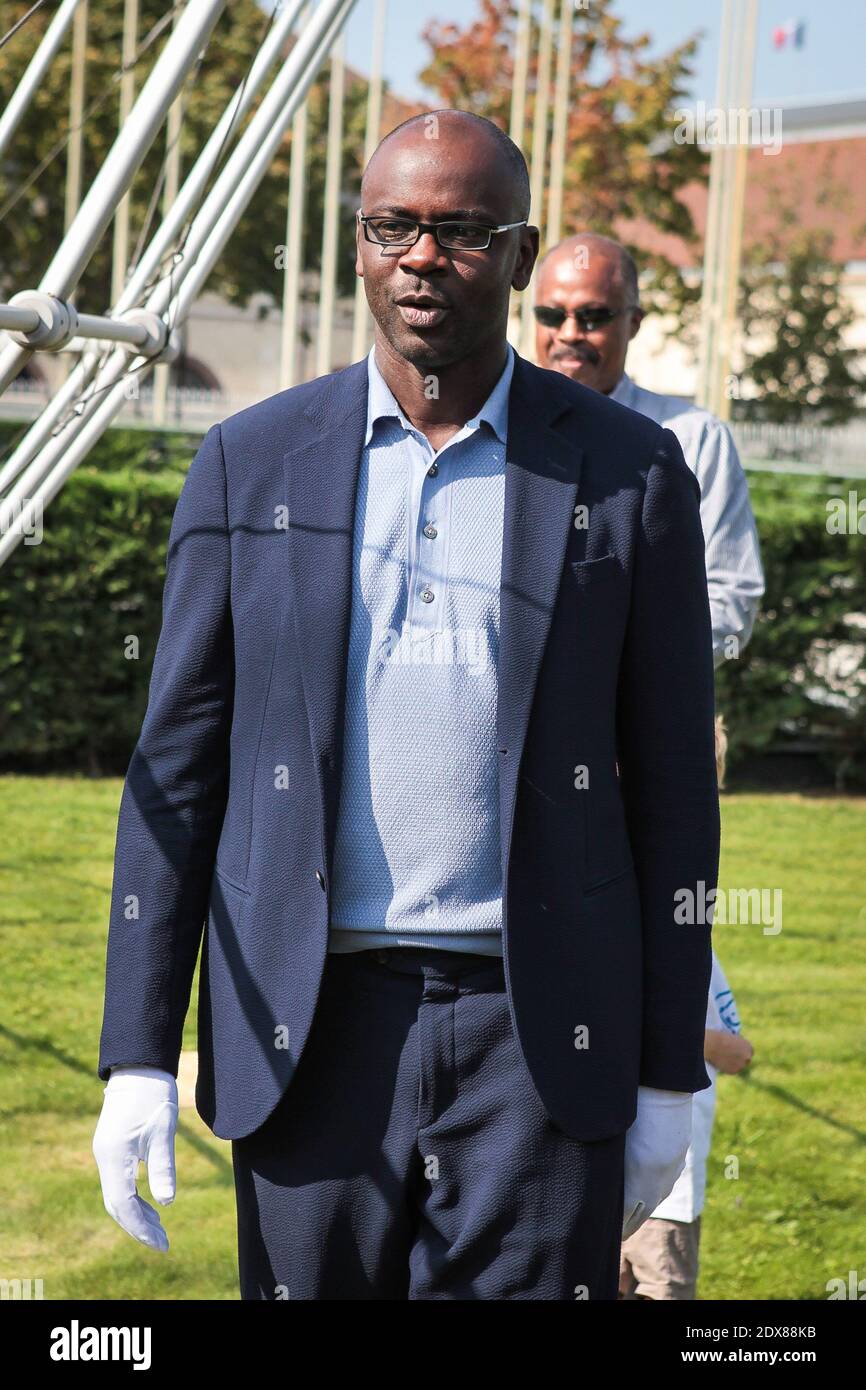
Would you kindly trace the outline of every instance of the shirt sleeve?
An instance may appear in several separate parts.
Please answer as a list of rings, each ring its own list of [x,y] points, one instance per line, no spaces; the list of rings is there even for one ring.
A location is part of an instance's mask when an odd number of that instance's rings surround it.
[[[740,1033],[741,1027],[734,996],[724,971],[714,950],[713,953],[707,1020],[707,1028],[724,1028],[733,1033]],[[716,1021],[710,1023],[711,1013]]]
[[[699,443],[696,470],[701,489],[700,515],[704,536],[707,579],[713,635],[713,660],[716,667],[728,657],[739,655],[748,643],[765,585],[756,524],[750,501],[747,479],[730,432],[722,422],[711,419],[705,426]]]

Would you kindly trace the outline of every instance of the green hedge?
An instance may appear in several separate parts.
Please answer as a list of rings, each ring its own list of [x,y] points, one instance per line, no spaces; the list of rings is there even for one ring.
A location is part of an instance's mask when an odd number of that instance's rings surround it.
[[[37,545],[21,544],[0,570],[0,767],[6,770],[81,770],[92,773],[125,772],[146,707],[149,676],[160,627],[164,561],[171,520],[183,479],[201,436],[159,435],[133,430],[109,430],[45,511],[43,541]],[[139,638],[138,660],[125,656],[128,636]],[[3,426],[5,442],[12,438],[11,427]]]
[[[104,437],[45,512],[43,542],[36,546],[21,545],[0,571],[0,768],[7,770],[78,770],[124,773],[144,714],[150,669],[160,626],[165,549],[175,502],[199,436],[113,429]],[[839,644],[866,637],[845,619],[852,613],[866,614],[866,536],[828,533],[826,499],[858,489],[851,481],[789,474],[750,473],[750,481],[768,584],[763,608],[747,651],[718,671],[718,707],[728,722],[730,766],[746,755],[787,747],[817,749],[840,781],[866,777],[866,714],[863,701],[832,704],[837,693],[817,668],[816,643]],[[126,659],[128,636],[139,638],[139,659]]]
[[[856,533],[835,535],[827,530],[829,498],[866,497],[865,480],[835,479],[814,475],[749,472],[750,491],[758,527],[767,588],[750,643],[737,660],[724,663],[717,673],[717,707],[725,716],[729,734],[729,761],[733,767],[747,754],[790,750],[818,752],[839,785],[866,779],[866,691],[863,686],[863,661],[840,682],[821,668],[827,649],[854,648],[866,642],[866,630],[850,619],[858,614],[866,623],[866,536]]]

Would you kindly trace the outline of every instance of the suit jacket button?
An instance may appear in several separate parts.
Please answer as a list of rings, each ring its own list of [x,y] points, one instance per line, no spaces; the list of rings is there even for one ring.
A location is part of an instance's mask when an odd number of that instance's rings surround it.
[[[321,871],[317,869],[316,872],[316,877],[320,887],[324,890],[325,888],[325,880],[323,875]]]

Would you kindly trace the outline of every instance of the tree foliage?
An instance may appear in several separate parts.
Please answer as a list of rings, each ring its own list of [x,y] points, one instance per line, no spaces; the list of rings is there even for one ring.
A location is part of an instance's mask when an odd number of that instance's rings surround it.
[[[829,227],[804,227],[800,215],[802,189],[771,189],[772,222],[770,232],[746,252],[741,280],[740,313],[745,345],[742,375],[745,391],[735,410],[741,418],[796,423],[808,417],[810,424],[842,425],[859,412],[864,379],[858,363],[862,355],[845,338],[857,315],[843,291],[844,265],[834,258],[833,235]],[[845,208],[848,197],[826,169],[817,189],[809,189],[808,200],[831,215],[833,206]]]
[[[694,302],[696,296],[667,255],[645,253],[631,238],[630,226],[645,220],[661,231],[694,243],[697,237],[689,209],[677,196],[687,184],[706,178],[707,158],[696,144],[673,143],[674,110],[686,100],[699,36],[694,36],[662,56],[650,57],[650,34],[627,35],[622,20],[613,13],[613,0],[593,0],[589,6],[575,6],[563,200],[563,235],[586,229],[614,236],[627,244],[648,276],[644,298],[650,308],[663,302],[676,313]],[[430,61],[419,77],[447,106],[458,106],[486,116],[508,131],[515,62],[516,7],[512,0],[480,0],[480,14],[465,25],[434,22],[422,34],[431,50]],[[537,103],[538,45],[532,41],[523,154],[529,157]],[[536,208],[531,215],[537,223],[542,210]]]

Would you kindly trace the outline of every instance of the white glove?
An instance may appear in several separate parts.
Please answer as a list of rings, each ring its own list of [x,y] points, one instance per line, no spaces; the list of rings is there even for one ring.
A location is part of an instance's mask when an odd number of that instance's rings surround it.
[[[623,1228],[623,1241],[634,1233],[670,1193],[684,1167],[691,1138],[693,1093],[638,1087],[637,1117],[626,1134]]]
[[[113,1068],[104,1092],[104,1102],[91,1147],[98,1167],[105,1209],[123,1229],[142,1243],[156,1250],[168,1251],[169,1242],[156,1210],[138,1195],[136,1187],[139,1160],[146,1162],[151,1192],[158,1203],[165,1206],[174,1200],[176,1188],[174,1142],[178,1116],[177,1080],[169,1073],[153,1067],[121,1066]]]

